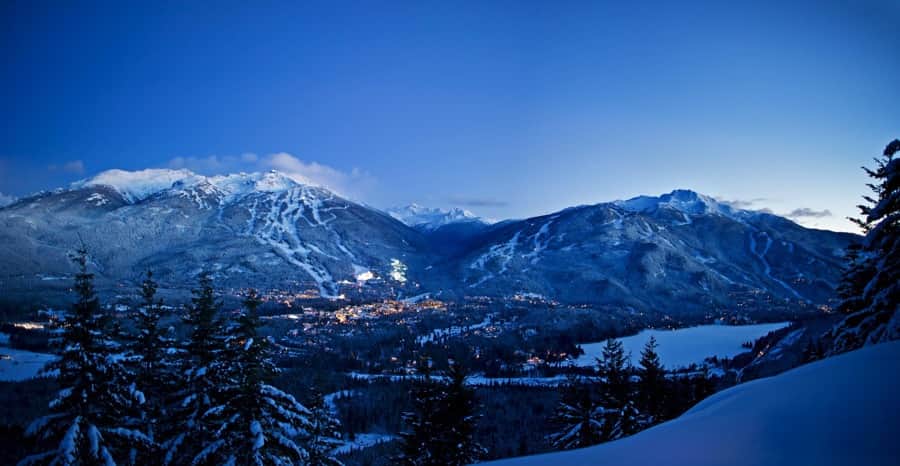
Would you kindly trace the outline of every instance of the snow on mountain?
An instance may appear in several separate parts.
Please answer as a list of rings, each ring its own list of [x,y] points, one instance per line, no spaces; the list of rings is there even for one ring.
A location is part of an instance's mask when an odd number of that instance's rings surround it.
[[[833,297],[843,263],[842,250],[856,238],[852,235],[810,230],[775,215],[741,210],[692,191],[679,190],[659,196],[643,196],[627,200],[568,208],[553,214],[494,225],[477,233],[466,248],[441,265],[471,292],[486,295],[507,295],[511,290],[536,293],[566,302],[597,302],[618,305],[624,302],[650,310],[679,308],[680,312],[704,312],[712,307],[730,308],[738,295],[768,293],[777,298],[809,303],[823,304]]]
[[[678,418],[624,439],[583,449],[503,460],[487,464],[498,466],[584,465],[651,466],[661,465],[678,466],[730,465],[735,466],[790,466],[813,464],[821,466],[895,465],[900,457],[900,443],[895,442],[900,434],[900,419],[896,414],[900,408],[897,387],[900,383],[900,341],[876,345],[806,365],[774,377],[745,383],[711,396]]]
[[[220,175],[208,177],[194,173],[185,169],[150,169],[131,171],[112,169],[103,172],[89,179],[77,181],[71,184],[72,190],[96,186],[107,186],[117,191],[130,203],[135,203],[169,190],[174,190],[179,193],[184,193],[198,190],[206,194],[216,192],[231,200],[255,192],[281,192],[301,185],[284,174],[276,171]]]
[[[273,172],[204,176],[185,170],[152,169],[134,172],[111,170],[61,189],[29,197],[0,210],[0,258],[13,278],[1,284],[0,291],[31,292],[47,285],[39,276],[72,272],[65,252],[80,240],[87,242],[107,283],[136,279],[150,266],[171,283],[188,284],[203,266],[215,268],[226,284],[291,287],[313,285],[321,296],[340,296],[343,282],[388,290],[405,287],[418,293],[441,290],[447,297],[477,293],[487,296],[506,296],[516,292],[534,293],[565,302],[629,305],[637,309],[703,313],[712,308],[730,309],[736,297],[749,295],[828,303],[840,274],[841,252],[853,236],[805,229],[778,216],[758,214],[737,220],[727,214],[734,211],[711,198],[688,191],[574,208],[541,217],[490,224],[464,209],[441,210],[414,205],[387,213],[343,199],[326,189],[300,183],[283,173]]]
[[[458,208],[444,209],[424,207],[414,203],[403,207],[397,207],[386,210],[387,213],[396,219],[411,227],[429,230],[433,230],[445,225],[464,222],[477,222],[486,223],[484,220],[467,210]]]
[[[685,221],[690,222],[690,215],[696,215],[709,214],[720,215],[735,219],[741,219],[757,213],[752,211],[737,209],[727,203],[719,201],[709,196],[697,193],[691,190],[679,189],[660,196],[640,196],[626,200],[615,201],[613,204],[621,207],[629,212],[642,213],[651,213],[662,208],[668,208],[685,214]]]
[[[232,196],[239,196],[248,194],[252,192],[282,192],[302,185],[283,173],[274,170],[268,172],[242,173],[226,175],[221,175],[208,178],[209,182]]]
[[[111,169],[103,172],[89,179],[80,180],[71,184],[71,189],[77,189],[95,186],[108,186],[119,192],[128,202],[136,202],[147,198],[155,194],[170,188],[177,182],[184,182],[188,180],[195,182],[199,181],[198,176],[189,170],[149,169],[134,171],[128,171],[117,169]]]
[[[30,292],[46,284],[34,285],[43,273],[69,273],[72,266],[65,253],[80,240],[87,244],[98,268],[98,287],[120,280],[135,280],[150,266],[161,280],[176,284],[189,284],[203,268],[213,269],[218,283],[307,290],[316,289],[321,297],[339,297],[346,282],[376,287],[416,287],[415,275],[427,255],[423,236],[384,213],[347,200],[323,188],[299,183],[281,172],[243,173],[207,177],[185,170],[152,169],[133,172],[114,169],[72,184],[70,188],[32,196],[0,211],[0,245],[0,261],[19,274],[16,283],[2,282],[3,291]]]

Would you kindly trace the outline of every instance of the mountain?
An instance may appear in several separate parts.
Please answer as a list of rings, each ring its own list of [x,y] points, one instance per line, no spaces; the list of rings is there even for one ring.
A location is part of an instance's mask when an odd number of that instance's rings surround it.
[[[386,212],[396,219],[411,227],[424,231],[432,231],[445,226],[455,224],[473,224],[481,226],[485,225],[487,222],[469,211],[459,208],[443,209],[424,207],[414,203],[403,207],[396,207],[385,210]]]
[[[774,377],[741,384],[709,397],[678,418],[624,439],[583,449],[484,463],[496,466],[534,466],[563,464],[637,466],[651,465],[688,466],[721,465],[746,466],[769,465],[774,466],[819,465],[823,466],[894,465],[900,455],[900,445],[895,440],[900,433],[900,420],[895,414],[900,407],[896,391],[900,381],[900,341],[876,345],[806,365]]]
[[[675,313],[742,312],[770,303],[825,304],[831,299],[842,268],[844,247],[857,239],[854,235],[807,229],[775,215],[741,210],[690,191],[571,208],[545,216],[489,224],[462,210],[443,211],[415,206],[387,213],[346,200],[323,188],[302,184],[279,172],[202,176],[186,170],[152,170],[133,171],[111,170],[54,191],[26,197],[0,209],[0,289],[6,299],[64,293],[74,270],[66,255],[82,240],[89,249],[101,291],[116,293],[133,287],[150,268],[166,288],[189,290],[202,270],[208,269],[222,288],[249,287],[286,291],[285,300],[297,293],[335,297],[344,294],[377,297],[431,293],[449,299],[478,295],[506,298],[524,292],[570,303],[603,304]]]
[[[696,310],[734,306],[739,299],[771,299],[820,304],[828,302],[840,277],[845,247],[857,239],[855,235],[808,229],[775,215],[737,209],[691,191],[679,190],[657,197],[644,196],[628,200],[575,207],[551,214],[519,221],[507,221],[484,230],[460,256],[448,260],[432,273],[431,288],[455,288],[469,295],[511,296],[517,293],[532,293],[567,302],[598,303],[632,306],[637,309]]]
[[[343,285],[379,277],[386,286],[406,286],[405,270],[420,270],[428,247],[422,235],[379,211],[353,203],[322,188],[301,184],[278,172],[205,177],[186,170],[146,170],[135,172],[112,170],[62,189],[25,198],[0,210],[0,256],[6,267],[3,287],[8,293],[68,284],[73,268],[66,255],[81,240],[87,246],[98,276],[98,287],[115,288],[122,282],[134,284],[145,270],[151,269],[164,285],[189,288],[203,268],[211,269],[220,286],[273,288],[302,291],[309,288],[327,298],[339,295]]]

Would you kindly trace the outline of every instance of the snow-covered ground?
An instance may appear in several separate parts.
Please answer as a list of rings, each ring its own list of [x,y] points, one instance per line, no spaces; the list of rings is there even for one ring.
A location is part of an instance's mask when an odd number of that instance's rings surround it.
[[[632,336],[621,338],[626,351],[631,353],[631,363],[636,366],[640,358],[640,352],[651,336],[655,337],[659,346],[657,350],[664,365],[668,368],[684,367],[694,363],[701,363],[710,356],[732,357],[748,350],[741,346],[744,342],[753,341],[775,330],[785,327],[790,323],[772,323],[740,326],[710,325],[673,330],[663,330],[649,329]],[[580,345],[586,353],[574,361],[574,365],[583,366],[596,365],[596,358],[600,357],[605,341]]]
[[[428,334],[420,336],[416,338],[416,343],[421,345],[446,337],[454,337],[469,331],[484,328],[492,324],[491,315],[489,315],[481,322],[476,324],[456,326],[434,330]]]
[[[870,347],[803,366],[774,377],[749,382],[713,395],[678,418],[622,440],[583,449],[511,459],[490,463],[497,466],[586,465],[648,466],[652,465],[685,466],[725,465],[740,466],[815,465],[819,466],[896,465],[900,454],[900,399],[897,388],[900,383],[900,341]]]
[[[19,381],[29,379],[37,376],[40,370],[49,362],[57,357],[51,354],[39,353],[4,347],[0,347],[0,381]]]

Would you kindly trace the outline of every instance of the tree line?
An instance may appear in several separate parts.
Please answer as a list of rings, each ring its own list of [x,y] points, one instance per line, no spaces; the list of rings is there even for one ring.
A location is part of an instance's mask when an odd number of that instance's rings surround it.
[[[318,393],[309,407],[268,383],[278,370],[272,362],[273,342],[258,333],[260,322],[257,311],[261,302],[255,290],[249,292],[239,313],[224,317],[209,274],[202,274],[183,320],[190,332],[186,340],[178,342],[160,322],[164,314],[162,301],[156,297],[157,285],[149,271],[141,286],[142,305],[134,317],[135,332],[124,333],[115,319],[101,308],[87,265],[89,256],[83,245],[74,258],[80,270],[75,276],[75,304],[54,331],[54,343],[60,350],[58,359],[46,368],[61,388],[49,405],[49,414],[32,422],[25,434],[35,438],[40,450],[22,460],[19,465],[176,465],[340,465],[329,453],[339,444],[338,425]]]
[[[714,392],[714,387],[707,373],[668,377],[657,352],[657,341],[651,337],[642,352],[638,369],[631,366],[621,341],[611,339],[606,342],[594,374],[589,377],[570,375],[568,382],[561,387],[560,399],[556,409],[548,421],[553,431],[546,439],[554,449],[580,448],[624,437],[679,415],[685,409]],[[487,453],[477,441],[475,433],[480,408],[473,389],[465,384],[465,370],[461,364],[451,362],[446,381],[432,377],[429,361],[419,363],[421,376],[412,391],[413,409],[402,415],[407,430],[401,433],[400,453],[394,463],[412,466],[462,465],[474,463]]]
[[[621,341],[610,339],[604,345],[593,376],[585,380],[572,376],[564,387],[559,404],[550,421],[556,429],[548,438],[554,448],[563,449],[580,448],[621,438],[680,415],[683,410],[713,393],[715,388],[706,373],[692,376],[668,377],[657,351],[658,344],[652,335],[642,351],[638,368],[632,367]]]

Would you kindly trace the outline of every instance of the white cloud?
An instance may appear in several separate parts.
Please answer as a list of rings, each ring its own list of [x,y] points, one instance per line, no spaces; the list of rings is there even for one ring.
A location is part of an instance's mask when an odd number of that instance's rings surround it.
[[[198,173],[210,175],[230,173],[240,171],[244,171],[243,164],[245,163],[242,158],[235,156],[223,156],[212,155],[205,157],[175,157],[169,161],[169,168],[181,169],[184,168]]]
[[[828,217],[832,216],[831,211],[827,209],[821,210],[817,210],[809,208],[804,207],[800,208],[797,208],[788,213],[783,216],[793,219],[806,218],[817,218]]]
[[[61,165],[56,164],[52,164],[48,166],[48,170],[53,171],[61,171],[69,173],[79,174],[83,174],[85,172],[85,168],[84,164],[82,160],[75,160],[69,161]]]
[[[274,170],[281,172],[301,183],[325,187],[343,196],[354,197],[361,196],[373,188],[375,181],[371,175],[357,168],[347,172],[313,161],[305,161],[287,152],[282,152],[263,156],[252,153],[245,153],[238,156],[228,155],[224,156],[212,155],[205,157],[177,157],[169,160],[169,168],[185,168],[198,173],[208,175]]]

